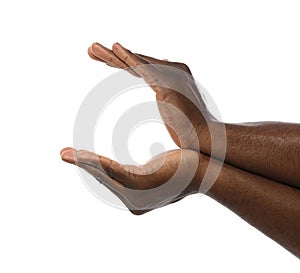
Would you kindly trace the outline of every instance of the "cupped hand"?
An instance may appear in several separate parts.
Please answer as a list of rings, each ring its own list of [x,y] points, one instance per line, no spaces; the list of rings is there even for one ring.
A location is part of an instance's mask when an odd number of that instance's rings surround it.
[[[174,62],[170,62],[166,60],[160,60],[140,54],[133,53],[116,42],[111,50],[98,43],[94,43],[88,50],[88,54],[92,59],[103,62],[110,66],[122,69],[126,69],[129,73],[142,78],[150,85],[155,92],[159,110],[163,120],[174,142],[181,148],[189,149],[200,150],[199,146],[200,142],[207,141],[209,128],[208,127],[209,123],[214,120],[213,116],[209,113],[193,78],[188,66],[182,63]]]
[[[100,182],[116,195],[127,207],[133,214],[141,214],[177,201],[191,194],[198,192],[204,165],[207,159],[199,153],[191,150],[174,150],[156,156],[145,164],[140,166],[130,165],[123,165],[103,156],[100,156],[94,153],[82,150],[78,151],[72,148],[66,148],[61,151],[61,156],[62,160],[80,167],[96,178]]]

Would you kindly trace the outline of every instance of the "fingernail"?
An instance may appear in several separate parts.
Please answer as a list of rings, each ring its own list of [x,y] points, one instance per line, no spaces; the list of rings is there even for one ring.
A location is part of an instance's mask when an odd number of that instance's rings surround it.
[[[92,52],[99,50],[97,51],[102,50],[103,50],[103,47],[98,43],[93,43],[91,47]]]
[[[73,148],[71,147],[67,147],[63,148],[60,152],[60,156],[61,155],[65,152],[69,150],[73,150]]]
[[[72,150],[67,150],[62,153],[61,154],[61,159],[66,162],[74,164],[75,162],[75,156],[76,158],[74,151]]]

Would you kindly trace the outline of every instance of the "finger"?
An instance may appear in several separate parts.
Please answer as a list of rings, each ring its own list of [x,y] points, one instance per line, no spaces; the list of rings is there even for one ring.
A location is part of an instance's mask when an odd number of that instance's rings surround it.
[[[100,171],[92,166],[83,164],[82,163],[78,163],[80,167],[96,178],[98,181],[106,187],[121,200],[124,204],[132,213],[136,215],[140,215],[145,213],[151,210],[152,209],[145,209],[141,210],[137,209],[130,199],[129,195],[124,186],[116,180],[112,178],[106,174]]]
[[[100,170],[100,169],[93,166],[86,162],[76,161],[76,165],[83,169],[96,178],[100,183],[104,185],[115,193],[118,193],[118,196],[124,194],[125,186],[115,179],[114,179],[104,172]]]
[[[135,67],[139,65],[148,64],[148,62],[137,55],[133,53],[118,43],[114,43],[116,44],[113,44],[113,51],[116,56],[129,66],[131,67]]]
[[[89,47],[88,50],[88,54],[90,57],[91,58],[94,60],[102,62],[106,62],[105,61],[99,58],[95,55],[93,53],[91,47]]]
[[[98,43],[94,43],[88,50],[88,53],[91,58],[95,60],[103,62],[112,67],[118,68],[121,69],[125,69],[130,73],[135,76],[140,76],[134,72],[127,64],[122,61],[114,54],[112,50],[109,49]]]
[[[62,149],[60,153],[63,160],[67,162],[75,165],[75,164],[83,169],[93,176],[101,183],[105,186],[117,196],[129,209],[132,207],[131,203],[127,198],[125,193],[124,195],[124,186],[116,180],[110,177],[110,176],[89,164],[82,163],[78,160],[78,156],[79,152],[71,147],[67,147],[67,148]]]
[[[124,187],[133,189],[137,189],[138,185],[135,174],[133,168],[137,168],[136,166],[132,166],[132,168],[123,165],[106,157],[95,154],[88,151],[79,151],[77,154],[77,164],[83,164],[91,166],[101,172],[106,174],[120,182]]]
[[[91,58],[94,60],[102,62],[111,67],[118,68],[120,67],[118,67],[113,64],[109,63],[104,60],[100,59],[100,58],[93,54],[91,47],[89,47],[88,50],[88,54],[90,57]]]
[[[93,55],[107,63],[111,64],[115,66],[123,69],[128,67],[125,63],[120,60],[113,52],[113,51],[109,49],[98,43],[93,43],[91,47],[91,51]]]
[[[107,180],[106,177],[107,175],[114,180],[114,178],[118,180],[118,184],[122,185],[127,188],[136,189],[137,182],[135,178],[135,174],[132,168],[125,168],[125,166],[118,163],[106,157],[97,155],[97,154],[88,151],[82,150],[78,151],[72,148],[68,147],[61,150],[61,156],[62,160],[68,163],[76,165],[88,171],[93,175],[98,178],[103,180],[103,184]],[[119,189],[119,185],[115,185],[117,189]]]
[[[155,74],[155,69],[154,64],[151,64],[146,60],[128,50],[118,43],[113,44],[113,51],[115,55],[130,67],[138,74],[149,84],[151,85],[157,78]]]
[[[116,180],[112,178],[98,169],[93,167],[94,166],[87,165],[80,163],[78,163],[79,168],[80,167],[96,178],[98,181],[106,187],[120,199],[133,214],[142,214],[150,210],[137,210],[137,209],[134,205],[130,199],[130,195],[124,186]]]
[[[62,160],[66,162],[71,164],[75,164],[75,160],[77,151],[74,149],[70,147],[65,147],[67,148],[62,149],[60,153],[61,157]]]

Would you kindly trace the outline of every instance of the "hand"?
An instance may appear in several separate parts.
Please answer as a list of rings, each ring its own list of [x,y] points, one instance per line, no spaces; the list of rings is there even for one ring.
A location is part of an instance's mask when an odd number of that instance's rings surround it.
[[[159,110],[163,120],[174,142],[181,148],[199,150],[199,143],[202,147],[203,143],[209,140],[208,123],[212,122],[214,119],[207,109],[193,78],[188,66],[182,63],[160,60],[140,54],[134,54],[117,43],[113,45],[111,50],[95,42],[88,50],[89,56],[96,60],[104,62],[110,66],[118,68],[125,69],[132,74],[143,78],[152,88],[155,92]]]
[[[86,151],[78,151],[72,148],[66,148],[61,151],[61,156],[62,160],[80,167],[85,170],[106,186],[111,191],[119,197],[132,213],[137,214],[142,214],[156,208],[164,206],[177,201],[191,194],[198,192],[202,173],[202,167],[205,160],[200,153],[190,150],[176,150],[167,152],[155,157],[145,164],[141,166],[127,165],[122,165],[108,158]]]

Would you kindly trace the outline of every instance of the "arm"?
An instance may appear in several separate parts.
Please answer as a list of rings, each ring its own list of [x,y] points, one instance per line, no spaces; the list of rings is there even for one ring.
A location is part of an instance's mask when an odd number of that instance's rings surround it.
[[[275,122],[261,122],[259,123],[231,124],[225,124],[227,141],[225,162],[234,166],[271,179],[280,182],[290,185],[300,189],[300,124],[296,124]],[[201,132],[202,144],[203,152],[210,155],[210,133],[206,130]],[[217,132],[219,126],[224,126],[218,122],[213,122]]]
[[[224,164],[220,174],[214,185],[206,194],[228,208],[253,226],[300,258],[300,190],[284,185],[262,177],[249,173],[226,164]],[[207,158],[203,161],[208,162]]]

